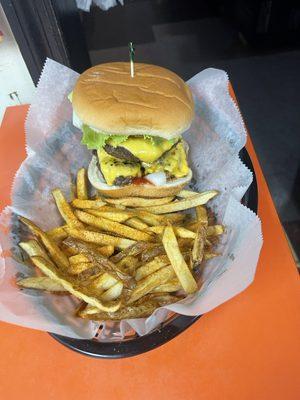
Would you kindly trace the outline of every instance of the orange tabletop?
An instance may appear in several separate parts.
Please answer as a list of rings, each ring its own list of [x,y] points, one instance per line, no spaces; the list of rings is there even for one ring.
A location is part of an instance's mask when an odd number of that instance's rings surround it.
[[[283,400],[295,400],[300,398],[300,301],[299,278],[280,223],[252,145],[249,141],[247,147],[253,162],[259,187],[259,214],[263,225],[264,243],[254,283],[242,293],[204,316],[182,334],[158,349],[133,358],[114,360],[93,359],[76,353],[59,344],[46,333],[0,323],[0,399],[58,399],[129,399],[134,400],[147,399],[178,399]],[[27,110],[25,106],[8,108],[0,132],[0,207],[9,203],[9,193],[14,173],[25,156],[24,141],[24,119]]]

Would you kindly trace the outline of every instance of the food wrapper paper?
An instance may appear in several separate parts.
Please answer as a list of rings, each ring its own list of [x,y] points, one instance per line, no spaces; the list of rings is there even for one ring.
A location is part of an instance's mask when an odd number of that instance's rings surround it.
[[[0,319],[10,323],[76,338],[93,338],[101,324],[73,317],[79,301],[71,296],[46,293],[32,289],[20,289],[15,285],[16,278],[34,275],[32,268],[24,266],[19,260],[22,256],[17,243],[23,239],[25,230],[18,221],[17,214],[31,219],[43,229],[48,230],[62,223],[50,191],[59,186],[69,198],[72,177],[81,166],[87,167],[92,154],[80,142],[82,133],[72,125],[72,108],[67,98],[78,77],[78,73],[49,59],[45,63],[38,86],[25,123],[27,157],[16,174],[12,188],[12,205],[3,210],[0,220],[0,242],[2,249],[0,261]],[[217,216],[218,221],[226,226],[226,232],[218,249],[223,255],[206,263],[203,273],[204,283],[198,292],[175,304],[158,309],[147,319],[124,320],[118,323],[106,322],[97,339],[104,341],[118,340],[133,329],[140,335],[146,334],[160,325],[173,312],[188,315],[198,315],[206,313],[244,290],[253,280],[262,243],[261,223],[258,217],[239,202],[253,180],[252,174],[239,159],[239,152],[246,143],[246,132],[239,110],[231,98],[228,89],[229,83],[227,74],[223,71],[210,68],[199,73],[188,82],[195,98],[196,116],[190,129],[184,136],[189,145],[189,163],[194,173],[190,188],[201,191],[216,189],[221,192],[210,204]]]

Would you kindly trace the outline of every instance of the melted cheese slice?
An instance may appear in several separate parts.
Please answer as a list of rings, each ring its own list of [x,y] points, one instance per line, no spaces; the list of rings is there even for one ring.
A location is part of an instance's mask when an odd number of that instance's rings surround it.
[[[130,176],[133,177],[141,177],[142,173],[141,172],[141,164],[122,160],[120,160],[106,153],[104,149],[97,150],[98,157],[102,174],[106,181],[108,185],[113,185],[116,178],[121,176],[126,177]]]
[[[160,160],[149,165],[144,165],[145,170],[145,174],[149,174],[151,173],[165,171],[169,172],[169,175],[179,178],[185,176],[189,173],[189,169],[187,161],[186,154],[183,143],[178,143],[174,148],[167,153],[165,157],[163,157]]]
[[[174,145],[174,141],[169,141],[161,138],[158,142],[153,143],[151,139],[146,138],[142,137],[129,137],[126,141],[120,144],[121,147],[123,147],[129,151],[136,157],[143,162],[149,163],[153,163],[155,161],[159,158]]]

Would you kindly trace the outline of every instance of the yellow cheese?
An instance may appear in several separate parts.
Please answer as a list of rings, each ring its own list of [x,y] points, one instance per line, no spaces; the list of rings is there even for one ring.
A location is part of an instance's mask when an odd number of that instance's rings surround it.
[[[177,139],[171,140],[169,141],[162,138],[157,139],[155,138],[152,140],[148,138],[141,137],[135,136],[130,136],[127,140],[121,143],[120,145],[132,153],[136,157],[143,162],[150,163],[154,162],[159,158],[167,151],[172,147]]]
[[[189,169],[186,157],[186,153],[184,147],[182,143],[178,143],[174,148],[169,151],[166,155],[156,162],[148,165],[144,165],[145,170],[145,174],[149,174],[151,173],[164,171],[169,172],[169,175],[179,178],[188,175]]]
[[[101,171],[108,185],[113,185],[116,178],[121,176],[126,177],[130,176],[135,177],[141,177],[142,173],[141,172],[141,165],[138,163],[131,162],[123,160],[120,160],[112,156],[107,153],[102,149],[97,151]]]

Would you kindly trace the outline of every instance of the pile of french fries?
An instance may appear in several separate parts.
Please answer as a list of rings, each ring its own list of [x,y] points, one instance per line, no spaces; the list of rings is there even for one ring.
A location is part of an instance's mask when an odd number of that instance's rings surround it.
[[[75,197],[69,203],[60,189],[53,190],[53,196],[64,223],[58,227],[46,232],[27,218],[19,217],[20,221],[28,227],[30,239],[19,244],[26,254],[25,263],[37,267],[36,276],[19,280],[18,285],[23,288],[45,290],[55,293],[63,292],[74,296],[82,301],[80,307],[75,311],[78,317],[94,320],[119,320],[131,318],[147,317],[157,308],[177,301],[198,290],[201,284],[201,272],[204,261],[219,255],[213,251],[219,237],[224,231],[224,226],[214,224],[214,218],[204,205],[217,194],[217,190],[200,193],[184,190],[177,195],[163,198],[122,198],[118,199],[94,197],[89,199],[86,171],[82,167],[77,174]],[[194,215],[183,211],[194,209]]]

